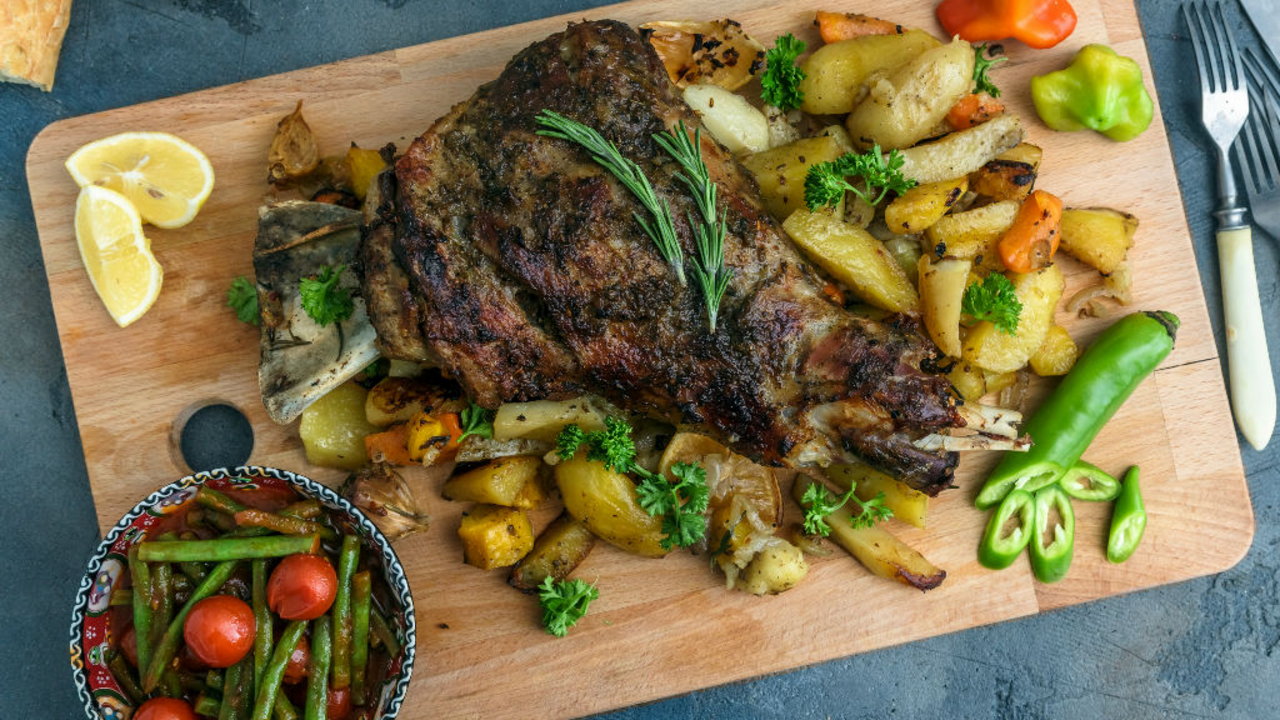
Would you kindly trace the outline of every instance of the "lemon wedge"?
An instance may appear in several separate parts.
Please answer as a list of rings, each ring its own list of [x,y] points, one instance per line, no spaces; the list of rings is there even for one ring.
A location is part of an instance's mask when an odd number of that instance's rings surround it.
[[[160,293],[163,271],[150,250],[150,242],[143,233],[141,217],[129,199],[120,193],[92,184],[81,189],[75,211],[75,233],[83,261],[93,286],[118,326],[125,327],[140,318],[154,303]]]
[[[126,132],[92,142],[80,148],[67,159],[66,168],[80,187],[99,186],[121,193],[132,202],[143,220],[161,228],[178,228],[190,222],[210,195],[214,184],[214,173],[208,158],[193,145],[171,134],[159,132]]]

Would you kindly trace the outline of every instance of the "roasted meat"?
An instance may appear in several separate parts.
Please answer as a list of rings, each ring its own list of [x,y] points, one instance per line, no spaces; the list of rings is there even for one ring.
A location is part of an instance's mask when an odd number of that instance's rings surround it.
[[[946,377],[925,370],[933,353],[910,317],[878,322],[847,312],[822,294],[824,282],[763,209],[753,180],[728,152],[704,134],[701,148],[727,215],[726,264],[733,272],[715,335],[709,333],[700,291],[681,284],[632,216],[643,211],[628,191],[575,144],[536,135],[535,115],[547,108],[594,127],[644,169],[660,197],[670,204],[686,258],[696,257],[687,217],[697,214],[686,188],[675,179],[678,167],[651,138],[654,133],[698,121],[677,96],[657,55],[635,30],[619,22],[579,23],[520,52],[500,75],[418,137],[379,183],[364,236],[365,296],[386,355],[434,362],[456,378],[480,405],[597,393],[626,409],[708,433],[756,461],[793,466],[860,458],[932,494],[951,484],[955,454],[919,449],[913,442],[930,433],[964,425]]]

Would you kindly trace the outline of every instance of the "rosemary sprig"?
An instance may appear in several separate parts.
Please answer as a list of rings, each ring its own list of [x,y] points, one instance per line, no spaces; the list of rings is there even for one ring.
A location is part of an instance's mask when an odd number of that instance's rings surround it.
[[[717,212],[717,186],[711,179],[706,165],[701,156],[700,129],[696,130],[691,141],[683,122],[679,121],[678,132],[662,132],[654,134],[653,139],[680,164],[684,172],[675,175],[690,191],[702,217],[702,222],[697,222],[691,215],[688,222],[693,230],[698,257],[692,268],[693,275],[703,294],[707,311],[710,333],[715,334],[720,303],[733,273],[724,266],[724,242],[726,231],[725,214]]]
[[[687,284],[684,271],[682,250],[674,228],[669,205],[658,197],[640,167],[622,155],[615,145],[607,140],[595,129],[545,108],[535,119],[540,128],[536,134],[574,142],[587,150],[595,161],[616,177],[648,211],[650,219],[643,218],[639,212],[633,214],[637,222],[654,243],[662,257],[672,265],[681,284]]]

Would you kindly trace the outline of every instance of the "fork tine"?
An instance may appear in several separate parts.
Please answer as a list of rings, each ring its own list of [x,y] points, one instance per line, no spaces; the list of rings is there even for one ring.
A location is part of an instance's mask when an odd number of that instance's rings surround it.
[[[1225,91],[1225,86],[1221,73],[1222,67],[1217,54],[1217,37],[1212,24],[1205,19],[1211,13],[1211,5],[1198,2],[1195,13],[1206,60],[1206,67],[1210,80],[1209,91],[1215,93]]]
[[[1244,53],[1246,76],[1263,91],[1268,90],[1274,95],[1280,95],[1280,81],[1264,62],[1260,60],[1251,48],[1245,48]]]
[[[1183,15],[1190,33],[1200,80],[1202,94],[1211,91],[1211,84],[1210,71],[1206,61],[1204,46],[1206,45],[1204,28],[1202,23],[1198,23],[1200,2],[1189,2],[1182,6]]]
[[[1224,57],[1224,71],[1231,69],[1228,73],[1229,80],[1228,85],[1233,88],[1244,89],[1246,86],[1242,64],[1241,54],[1234,39],[1233,34],[1229,31],[1226,20],[1224,7],[1220,2],[1215,4],[1217,13],[1216,30],[1226,39],[1226,44],[1223,49]]]
[[[1277,108],[1274,79],[1267,74],[1251,52],[1247,51],[1245,66],[1247,79],[1256,91],[1251,96],[1252,111],[1245,127],[1255,134],[1258,146],[1249,150],[1262,176],[1257,183],[1267,186],[1276,186],[1280,181],[1280,161],[1276,156],[1276,143],[1280,136],[1280,112]]]
[[[1248,193],[1252,195],[1257,195],[1262,191],[1263,183],[1262,176],[1265,171],[1259,149],[1258,132],[1255,121],[1247,121],[1242,129],[1237,141],[1234,146]]]

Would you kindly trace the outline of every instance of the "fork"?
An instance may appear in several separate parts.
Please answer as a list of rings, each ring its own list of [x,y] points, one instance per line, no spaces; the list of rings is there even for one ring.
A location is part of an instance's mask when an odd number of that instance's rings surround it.
[[[1246,49],[1244,59],[1245,73],[1250,85],[1251,113],[1234,147],[1239,163],[1242,167],[1250,213],[1256,224],[1274,239],[1280,240],[1280,165],[1276,148],[1280,141],[1280,81],[1264,67],[1250,50]]]
[[[1276,398],[1262,318],[1250,230],[1244,209],[1239,203],[1228,150],[1239,133],[1249,112],[1248,95],[1240,56],[1224,19],[1221,3],[1196,0],[1181,7],[1188,26],[1197,63],[1202,94],[1202,121],[1218,152],[1217,182],[1219,190],[1217,239],[1222,287],[1230,392],[1234,417],[1243,436],[1257,451],[1266,448],[1273,430],[1276,416]]]

